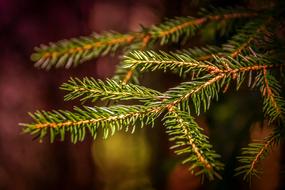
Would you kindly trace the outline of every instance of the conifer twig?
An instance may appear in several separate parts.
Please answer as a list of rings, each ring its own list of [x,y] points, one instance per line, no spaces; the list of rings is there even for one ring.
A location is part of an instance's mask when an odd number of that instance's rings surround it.
[[[201,18],[178,18],[175,20],[168,21],[163,24],[145,29],[141,31],[127,34],[111,33],[107,33],[100,35],[95,34],[95,35],[88,37],[74,38],[68,41],[66,40],[55,43],[50,43],[48,46],[44,45],[34,49],[37,51],[32,56],[32,60],[36,62],[35,65],[42,68],[48,69],[54,66],[59,67],[64,66],[69,69],[72,65],[76,65],[85,61],[111,52],[115,52],[118,48],[137,43],[141,43],[142,47],[146,47],[149,42],[161,39],[161,45],[166,43],[171,39],[171,41],[175,41],[183,34],[188,32],[197,26],[205,23],[208,21],[216,21],[222,19],[231,19],[253,17],[257,15],[256,13],[245,12],[239,13],[233,12],[230,13]]]

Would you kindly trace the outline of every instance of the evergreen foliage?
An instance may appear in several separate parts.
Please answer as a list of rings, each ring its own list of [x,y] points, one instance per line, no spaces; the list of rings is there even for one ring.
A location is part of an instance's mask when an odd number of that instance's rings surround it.
[[[39,138],[43,138],[48,132],[50,136],[50,141],[53,142],[56,136],[60,136],[63,141],[66,134],[64,133],[69,132],[73,143],[84,140],[87,129],[95,140],[99,126],[103,131],[103,137],[106,138],[111,135],[115,134],[115,131],[120,130],[124,127],[127,132],[130,126],[133,132],[137,123],[142,127],[148,124],[154,124],[154,119],[158,116],[159,112],[159,108],[153,109],[142,106],[131,106],[117,105],[119,106],[105,107],[89,107],[85,106],[82,108],[75,107],[73,112],[68,111],[64,110],[55,110],[51,112],[42,111],[38,111],[33,114],[30,114],[33,119],[34,119],[34,123],[30,124],[22,124],[26,127],[25,132],[39,135]]]
[[[72,142],[84,141],[87,130],[94,139],[101,130],[104,138],[111,136],[118,130],[134,131],[136,127],[153,126],[155,121],[162,115],[167,134],[174,145],[170,147],[178,154],[187,155],[183,163],[189,163],[191,171],[197,175],[202,175],[209,179],[222,178],[221,173],[223,165],[219,154],[215,152],[207,137],[195,121],[193,114],[199,115],[202,111],[206,112],[214,99],[218,101],[220,94],[233,87],[238,91],[244,83],[251,89],[259,89],[263,100],[263,106],[264,118],[273,129],[273,133],[263,140],[258,140],[242,149],[241,155],[238,159],[241,165],[237,170],[237,174],[243,175],[246,180],[258,174],[258,163],[263,160],[273,147],[282,140],[285,108],[285,101],[282,95],[282,83],[279,82],[284,62],[280,57],[280,48],[285,45],[277,37],[278,28],[283,18],[280,13],[278,0],[274,6],[270,6],[266,9],[254,10],[239,8],[213,8],[209,11],[202,10],[199,18],[189,17],[179,17],[167,20],[163,23],[126,34],[107,32],[101,35],[95,34],[91,36],[75,38],[45,45],[36,48],[32,58],[36,66],[45,69],[49,69],[53,67],[63,67],[70,68],[91,59],[121,50],[123,56],[113,79],[99,80],[90,77],[86,77],[82,79],[72,78],[61,86],[61,89],[67,91],[66,100],[80,99],[81,101],[116,100],[116,104],[109,107],[94,107],[89,106],[77,107],[72,111],[61,110],[49,112],[45,111],[40,111],[30,114],[34,121],[29,124],[23,124],[24,131],[41,139],[48,135],[52,143],[58,136],[64,141],[66,134],[70,134]],[[225,31],[230,29],[230,33],[220,32],[220,35],[225,35],[228,39],[227,43],[179,50],[170,52],[158,50],[144,50],[159,46],[175,43],[185,43],[195,35],[211,25],[217,31]],[[184,77],[187,81],[169,89],[165,92],[161,92],[139,85],[139,75],[143,72],[151,72],[158,70],[176,73]],[[117,102],[127,100],[136,100],[137,105],[122,105]],[[243,24],[238,25],[238,30],[230,26],[238,22]],[[277,40],[280,45],[275,45]]]
[[[188,162],[192,165],[190,171],[194,172],[195,168],[199,168],[199,172],[196,173],[196,175],[204,174],[210,179],[214,179],[214,177],[221,178],[218,172],[219,170],[223,169],[223,164],[217,160],[221,157],[212,150],[212,145],[208,141],[208,137],[201,132],[202,130],[194,120],[194,118],[186,112],[181,111],[181,110],[174,107],[168,113],[164,118],[166,127],[167,127],[167,132],[170,136],[169,140],[175,143],[170,149],[175,149],[175,153],[179,155],[184,154],[188,155],[182,163],[188,163]]]
[[[68,82],[63,84],[60,89],[70,92],[65,96],[65,100],[72,100],[77,98],[82,97],[81,100],[92,99],[90,100],[94,101],[98,99],[105,100],[107,99],[112,100],[128,100],[135,99],[143,101],[144,100],[153,100],[158,99],[156,98],[162,94],[157,91],[141,86],[133,84],[122,84],[122,82],[108,79],[106,81],[98,80],[91,78],[86,77],[82,80],[75,78],[76,79],[71,78]]]

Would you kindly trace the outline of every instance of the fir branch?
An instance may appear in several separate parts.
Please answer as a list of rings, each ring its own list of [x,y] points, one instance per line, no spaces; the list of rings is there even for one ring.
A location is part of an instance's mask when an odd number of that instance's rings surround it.
[[[114,80],[107,79],[106,81],[98,80],[91,78],[86,77],[81,80],[77,78],[73,79],[72,77],[67,83],[64,83],[61,87],[61,89],[70,92],[65,96],[65,100],[72,100],[77,98],[81,98],[81,101],[85,100],[90,99],[94,101],[98,99],[104,100],[108,99],[115,100],[128,100],[135,99],[144,101],[145,100],[156,100],[159,96],[163,95],[159,92],[145,87],[132,84],[123,84],[122,82],[118,82]]]
[[[26,132],[33,134],[40,134],[41,140],[46,134],[48,129],[50,129],[51,141],[53,141],[55,136],[60,132],[60,129],[64,128],[61,137],[64,138],[64,132],[66,128],[71,133],[73,142],[77,142],[78,138],[83,141],[84,137],[77,137],[77,130],[84,130],[81,134],[85,133],[85,126],[86,127],[94,127],[93,131],[101,125],[105,131],[103,137],[107,137],[110,129],[105,127],[110,125],[111,131],[115,131],[116,128],[121,128],[123,126],[134,125],[135,121],[140,121],[142,126],[150,122],[153,123],[154,119],[166,109],[171,110],[175,106],[183,101],[188,99],[193,94],[201,91],[220,79],[224,75],[219,75],[216,77],[210,77],[203,82],[195,83],[189,88],[185,88],[181,96],[174,96],[175,92],[174,88],[168,92],[156,97],[160,100],[149,103],[147,105],[137,106],[126,106],[120,105],[107,108],[103,107],[87,107],[83,110],[75,107],[75,112],[65,111],[61,110],[52,112],[40,111],[29,115],[34,119],[35,123],[29,124],[24,124]],[[142,121],[147,118],[146,123]],[[91,133],[93,137],[96,134]],[[96,96],[94,93],[94,99]]]
[[[218,69],[214,66],[205,62],[198,61],[189,54],[190,53],[185,51],[177,53],[172,52],[168,53],[161,51],[157,52],[151,51],[134,51],[130,53],[129,54],[129,55],[124,57],[124,61],[126,69],[127,68],[131,68],[135,67],[140,69],[140,71],[149,70],[153,71],[158,69],[166,71],[167,70],[171,70],[175,72],[179,72],[180,74],[195,70],[197,73],[206,70],[210,71]],[[205,59],[204,57],[201,59]]]
[[[132,46],[131,49],[137,49],[137,44],[142,44],[138,47],[145,47],[150,43],[161,39],[161,44],[165,44],[171,42],[175,42],[184,35],[187,37],[195,31],[198,26],[210,21],[215,21],[223,19],[234,19],[252,17],[256,16],[256,13],[244,12],[237,12],[233,11],[224,15],[215,15],[209,17],[195,18],[188,17],[184,18],[178,18],[167,21],[157,26],[142,29],[141,31],[127,34],[122,34],[109,32],[101,35],[95,34],[93,36],[77,38],[72,38],[74,39],[60,41],[56,43],[52,43],[35,48],[36,53],[32,54],[32,60],[36,62],[35,66],[46,69],[49,69],[54,66],[59,67],[64,66],[69,69],[72,65],[75,66],[87,60],[98,57],[98,56],[117,51],[119,47]]]
[[[83,107],[85,109],[75,108],[74,112],[60,110],[51,112],[41,111],[29,115],[34,119],[34,123],[30,124],[22,124],[26,127],[24,131],[33,134],[39,134],[41,140],[47,133],[47,129],[50,129],[50,137],[52,142],[54,140],[56,135],[60,134],[62,139],[64,136],[64,132],[69,131],[71,135],[71,139],[74,143],[79,140],[83,140],[85,136],[85,131],[86,127],[90,130],[92,136],[95,137],[97,133],[93,133],[100,125],[103,129],[104,137],[108,137],[110,130],[112,135],[117,128],[120,129],[124,126],[134,125],[137,120],[143,126],[149,123],[153,123],[154,119],[166,109],[170,110],[175,106],[183,101],[187,100],[193,94],[202,91],[220,79],[222,75],[216,76],[218,77],[210,78],[200,83],[196,83],[192,86],[182,92],[183,96],[173,96],[174,89],[161,96],[156,97],[161,100],[152,103],[148,103],[148,105],[136,106],[126,106],[120,105],[107,108],[103,107]],[[79,136],[83,134],[84,136]]]
[[[152,39],[156,39],[156,38],[160,39],[160,43],[161,45],[166,44],[170,42],[177,42],[183,35],[184,39],[186,39],[194,35],[196,31],[196,30],[203,25],[209,22],[217,21],[224,20],[222,21],[229,20],[240,18],[254,17],[257,16],[257,13],[252,11],[236,8],[238,9],[234,9],[214,10],[213,9],[212,14],[207,14],[206,13],[204,17],[197,18],[189,17],[177,17],[179,18],[169,20],[157,26],[153,26],[150,30],[151,37]]]
[[[120,62],[120,64],[118,64],[113,79],[119,81],[123,81],[123,84],[127,84],[129,81],[135,83],[135,84],[139,84],[138,75],[139,75],[137,71],[136,66],[129,68],[127,68],[125,67],[123,62]],[[144,50],[147,46],[149,42],[151,36],[147,35],[143,38],[143,43],[138,46],[139,47],[132,46],[131,49],[139,49]],[[126,55],[126,54],[127,53],[123,54]]]
[[[281,128],[275,128],[271,135],[265,138],[261,141],[256,141],[252,143],[249,144],[248,147],[242,149],[242,154],[238,158],[239,162],[243,165],[237,168],[236,169],[236,175],[243,175],[244,180],[248,180],[251,181],[252,176],[258,176],[262,172],[257,168],[262,160],[264,160],[272,148],[274,146],[280,142],[281,133]]]
[[[189,105],[188,100],[192,99],[195,109],[197,114],[199,114],[201,109],[201,103],[203,106],[205,112],[209,107],[212,99],[218,99],[218,95],[221,89],[225,86],[224,92],[229,85],[231,81],[234,80],[236,81],[237,91],[242,84],[245,80],[247,76],[248,80],[248,85],[252,87],[252,88],[257,86],[262,78],[260,75],[264,69],[270,69],[277,68],[283,66],[283,64],[274,64],[269,60],[263,57],[248,56],[246,57],[240,56],[236,59],[229,57],[214,57],[216,62],[214,66],[215,69],[209,69],[210,73],[189,82],[182,83],[176,87],[170,89],[164,93],[164,97],[166,97],[162,103],[169,109],[174,106],[179,105],[182,110],[188,110]],[[252,81],[252,72],[256,72],[258,74],[254,77],[254,81]],[[204,67],[203,63],[194,65],[194,69],[198,65]],[[161,102],[155,102],[152,104],[161,104]]]
[[[191,165],[190,170],[197,175],[205,175],[211,180],[216,177],[221,179],[221,177],[218,173],[218,171],[223,169],[223,164],[217,160],[220,156],[212,150],[212,147],[208,141],[208,137],[201,133],[202,130],[194,120],[193,117],[186,112],[182,112],[174,106],[164,118],[164,122],[167,128],[167,132],[170,137],[170,141],[174,141],[176,143],[170,149],[175,149],[175,153],[179,155],[182,154],[187,154],[187,156],[183,163],[190,163]],[[194,170],[198,167],[198,171]]]
[[[117,65],[116,70],[113,79],[114,80],[119,81],[123,81],[123,84],[127,84],[128,82],[136,84],[139,84],[139,73],[137,69],[136,70],[136,66],[132,67],[127,67],[126,68],[125,63],[121,62]]]
[[[206,74],[210,74],[217,75],[221,73],[227,74],[229,79],[236,79],[237,83],[237,89],[238,89],[247,76],[246,73],[251,77],[248,77],[250,83],[252,76],[252,72],[259,72],[265,69],[281,68],[284,65],[281,63],[272,63],[271,57],[264,55],[260,55],[256,54],[254,55],[244,56],[240,55],[235,58],[230,56],[220,55],[216,52],[216,48],[209,49],[205,48],[207,51],[201,49],[189,51],[180,51],[176,53],[173,52],[167,53],[163,51],[156,52],[152,51],[134,51],[128,54],[130,55],[124,57],[125,68],[130,68],[135,67],[140,69],[140,71],[151,70],[149,71],[161,70],[165,71],[169,70],[180,75],[184,75],[190,72],[192,72],[197,79],[201,75]],[[212,54],[208,52],[214,52]]]
[[[257,15],[255,12],[243,9],[238,8],[236,9],[226,9],[212,10],[212,14],[205,16],[201,18],[183,17],[178,17],[174,19],[171,19],[157,26],[152,26],[149,30],[142,38],[143,39],[142,48],[137,48],[142,50],[146,48],[148,43],[155,41],[160,38],[160,44],[162,45],[166,44],[170,42],[177,42],[180,38],[186,39],[194,35],[196,30],[202,25],[208,22],[212,21],[227,20],[248,17],[253,17]],[[120,64],[116,73],[115,77],[122,80],[126,83],[135,75],[134,81],[138,84],[137,77],[135,70],[137,66],[135,64],[131,69],[126,68],[123,64]],[[200,54],[199,59],[197,59],[201,61],[211,59],[214,52],[218,53],[217,47],[209,46],[202,49],[196,48],[187,52],[196,57]],[[178,72],[181,73],[182,71]],[[124,73],[124,75],[121,74]]]
[[[264,113],[269,119],[269,123],[271,123],[277,120],[284,122],[285,120],[285,115],[284,117],[285,109],[285,102],[284,98],[280,96],[281,86],[277,80],[273,75],[268,73],[268,72],[265,68],[263,71],[263,80],[261,83],[260,91],[261,91],[263,99],[263,107]]]
[[[83,37],[60,41],[56,43],[51,43],[47,46],[45,45],[35,48],[36,52],[32,56],[32,60],[36,61],[35,66],[40,67],[45,69],[49,69],[54,66],[59,67],[65,66],[67,68],[78,65],[78,64],[88,60],[111,52],[115,52],[118,48],[131,43],[134,39],[133,34],[106,33],[101,35],[95,34],[89,37]]]
[[[179,109],[184,110],[190,110],[189,105],[189,100],[192,100],[193,103],[197,114],[200,115],[201,105],[202,103],[204,110],[206,110],[210,107],[211,100],[215,98],[218,99],[218,94],[221,88],[222,87],[220,81],[227,75],[223,74],[216,75],[218,76],[207,75],[198,79],[194,80],[190,82],[186,82],[182,83],[176,87],[170,89],[166,92],[164,96],[168,98],[163,101],[163,103],[170,111],[174,106],[178,106]]]
[[[125,75],[123,79],[123,84],[125,84],[129,82],[133,76],[136,69],[136,67],[132,67],[132,69],[131,67]]]
[[[266,10],[255,11],[238,8],[230,9],[213,9],[196,18],[192,17],[181,17],[167,20],[163,23],[126,34],[121,34],[112,32],[86,37],[75,38],[54,43],[36,48],[36,53],[31,56],[38,67],[48,69],[52,67],[64,67],[69,68],[91,59],[107,54],[123,50],[124,57],[117,70],[113,80],[108,79],[104,81],[87,78],[82,79],[72,78],[60,87],[69,93],[65,96],[65,100],[72,100],[78,98],[83,101],[88,99],[92,101],[101,100],[137,100],[141,105],[121,105],[106,107],[90,107],[76,108],[72,111],[61,110],[48,112],[44,111],[38,111],[30,115],[34,121],[30,124],[22,124],[25,132],[36,136],[42,139],[49,135],[51,143],[59,136],[63,141],[68,133],[71,137],[71,141],[75,143],[84,140],[88,131],[94,139],[102,131],[104,139],[114,134],[118,130],[135,130],[136,126],[152,125],[157,117],[166,112],[163,120],[170,138],[174,143],[175,153],[186,155],[185,163],[191,163],[190,170],[197,175],[207,176],[209,179],[220,178],[219,171],[223,169],[223,165],[218,161],[219,155],[214,152],[206,136],[190,114],[190,107],[198,116],[202,110],[206,111],[214,99],[218,99],[220,91],[225,92],[234,80],[237,90],[247,79],[249,88],[259,87],[263,98],[263,108],[265,116],[269,119],[269,124],[276,126],[272,134],[264,140],[249,144],[249,147],[243,149],[242,154],[239,158],[242,166],[236,169],[237,174],[243,174],[246,180],[259,173],[257,167],[275,144],[279,143],[284,122],[285,101],[281,94],[281,86],[271,71],[276,70],[281,70],[284,64],[281,56],[284,45],[276,30],[281,21],[275,21],[284,9],[275,14],[273,10],[278,7],[271,7]],[[229,28],[235,21],[247,18],[255,18],[249,22],[246,21],[243,28],[221,48],[213,46],[208,46],[173,52],[156,51],[142,51],[159,43],[163,45],[171,43],[184,42],[195,35],[200,28],[208,25],[215,32]],[[171,71],[187,77],[190,72],[192,76],[190,81],[179,84],[163,93],[141,86],[133,84],[127,84],[131,81],[137,83],[139,74],[143,71],[154,71],[156,70]]]
[[[30,124],[20,124],[25,127],[24,132],[32,134],[37,136],[41,139],[46,136],[49,132],[50,137],[50,141],[53,142],[57,136],[60,136],[62,140],[64,140],[66,132],[70,133],[72,142],[75,143],[79,140],[79,141],[83,141],[87,130],[90,132],[91,136],[95,139],[98,132],[98,128],[102,128],[103,132],[103,137],[106,138],[109,136],[114,134],[116,130],[121,130],[124,126],[127,132],[131,126],[133,133],[138,122],[141,127],[148,125],[154,125],[154,120],[160,113],[160,109],[154,108],[148,108],[144,106],[128,106],[118,105],[120,106],[104,107],[86,107],[86,106],[82,109],[76,107],[73,112],[68,111],[64,110],[60,110],[51,112],[42,111],[38,111],[29,115],[34,119],[34,123]]]
[[[199,27],[200,26],[206,22],[208,20],[205,18],[198,18],[198,19],[191,17],[177,17],[177,18],[169,20],[164,23],[157,26],[153,26],[150,31],[151,35],[154,39],[160,39],[160,44],[163,45],[169,43],[169,41],[173,42],[177,42],[181,37],[181,36],[185,35],[184,38],[187,38],[194,35],[196,31]]]
[[[236,58],[230,57],[232,56],[222,57],[218,57],[214,56],[215,60],[215,65],[220,68],[219,69],[219,70],[212,71],[211,73],[216,75],[220,73],[222,73],[226,74],[226,77],[227,81],[222,81],[226,83],[226,89],[232,80],[236,80],[236,89],[238,90],[242,83],[247,79],[248,79],[248,86],[252,88],[255,88],[260,82],[262,78],[262,73],[264,69],[266,69],[270,70],[278,68],[279,70],[283,65],[281,62],[273,63],[271,58],[266,55],[259,55],[257,54],[253,56],[244,56],[240,55]]]
[[[256,49],[255,46],[260,40],[264,41],[265,37],[269,35],[270,34],[266,34],[269,32],[267,28],[270,23],[271,25],[272,21],[272,17],[267,17],[265,18],[259,18],[252,21],[247,24],[240,30],[239,31],[237,35],[236,35],[230,40],[225,44],[223,46],[223,50],[230,53],[231,57],[235,58],[239,55],[247,55],[252,54],[253,49]]]
[[[257,54],[253,56],[247,56],[239,55],[238,57],[234,58],[230,56],[222,57],[220,57],[214,56],[215,63],[215,66],[219,67],[219,70],[215,70],[211,73],[226,73],[235,74],[240,72],[257,71],[263,71],[263,69],[270,69],[275,68],[282,67],[283,64],[279,63],[272,63],[271,59],[265,55],[259,55]]]

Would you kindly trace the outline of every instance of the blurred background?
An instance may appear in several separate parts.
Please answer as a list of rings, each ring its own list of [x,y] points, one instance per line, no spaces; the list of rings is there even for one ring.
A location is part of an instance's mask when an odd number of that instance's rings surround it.
[[[191,175],[188,171],[188,167],[180,164],[179,160],[169,149],[169,143],[162,127],[159,123],[152,129],[137,130],[134,136],[120,132],[105,142],[99,138],[94,143],[90,138],[82,143],[72,144],[68,141],[50,144],[46,141],[40,143],[29,135],[22,134],[18,123],[31,121],[27,113],[40,109],[48,110],[55,109],[71,109],[75,102],[63,102],[64,93],[59,90],[59,86],[71,77],[91,76],[103,79],[113,75],[118,58],[108,56],[97,59],[68,70],[61,69],[48,71],[39,70],[33,67],[30,57],[34,47],[46,43],[107,30],[114,30],[119,32],[136,31],[142,26],[149,26],[159,22],[165,17],[170,17],[185,15],[195,15],[198,9],[195,3],[190,1],[152,0],[76,0],[72,1],[64,0],[51,0],[47,1],[29,0],[0,0],[0,133],[0,189],[6,190],[67,189],[164,189],[172,190],[207,189],[249,189],[249,185],[237,177],[233,178],[234,169],[237,165],[235,158],[241,147],[246,145],[251,138],[263,138],[269,131],[262,128],[263,124],[258,121],[262,111],[260,98],[256,93],[243,90],[237,94],[229,92],[229,96],[221,97],[221,102],[215,103],[207,114],[198,118],[198,122],[210,136],[215,148],[221,155],[226,164],[223,181],[208,182],[200,183],[200,179]],[[280,162],[284,157],[279,154],[280,146],[264,161],[264,174],[262,179],[254,180],[251,189],[283,189],[282,179],[279,174]],[[176,84],[180,80],[175,76],[158,73],[154,75],[146,74],[142,80],[143,84],[162,91]],[[212,4],[226,6],[235,4],[225,0],[215,0]],[[199,40],[195,40],[193,44],[199,44]],[[253,114],[252,109],[257,110]]]

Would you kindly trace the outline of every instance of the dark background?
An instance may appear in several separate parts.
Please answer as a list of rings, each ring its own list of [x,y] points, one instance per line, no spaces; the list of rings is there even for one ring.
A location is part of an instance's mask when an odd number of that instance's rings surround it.
[[[217,125],[221,123],[222,127],[214,130],[213,135],[222,134],[222,139],[214,139],[217,144],[217,150],[227,152],[222,154],[229,165],[225,172],[225,182],[213,182],[200,185],[199,179],[192,176],[187,172],[187,167],[179,164],[173,154],[168,149],[169,145],[163,130],[158,126],[153,129],[140,130],[133,138],[120,133],[107,143],[99,139],[95,144],[89,137],[84,143],[72,144],[68,141],[51,144],[46,141],[40,143],[27,134],[22,134],[21,128],[18,123],[31,121],[26,112],[32,112],[38,109],[50,110],[54,109],[71,108],[75,102],[67,103],[63,102],[63,93],[57,88],[71,76],[92,76],[96,78],[112,77],[118,58],[114,57],[105,57],[94,60],[75,68],[68,70],[63,69],[47,71],[39,70],[33,67],[30,57],[34,47],[42,43],[46,43],[107,30],[114,30],[120,32],[135,31],[140,28],[140,24],[147,26],[160,22],[163,17],[170,17],[184,15],[194,15],[198,11],[195,5],[190,6],[189,1],[145,0],[109,0],[105,1],[87,0],[83,1],[53,0],[48,1],[30,0],[23,1],[17,0],[0,0],[0,146],[0,189],[14,190],[53,189],[173,189],[202,189],[206,188],[233,189],[248,188],[248,184],[238,178],[232,179],[233,169],[236,163],[232,160],[237,153],[237,149],[251,136],[260,137],[267,133],[256,129],[251,134],[245,133],[245,140],[242,144],[235,142],[244,138],[231,138],[241,131],[240,126],[244,124],[252,126],[252,123],[247,124],[247,112],[241,113],[249,102],[258,102],[256,95],[245,92],[241,94],[244,98],[232,95],[229,99],[224,99],[224,103],[211,110],[209,116],[199,118],[199,122],[203,125],[210,121]],[[252,189],[276,189],[278,185],[279,155],[277,150],[265,163],[265,174],[262,180],[253,182]],[[156,83],[155,87],[163,89],[172,85],[177,78],[171,76],[166,79],[164,75],[159,75],[153,78],[145,79],[145,83]],[[230,1],[213,1],[217,5],[227,6]],[[236,120],[230,118],[240,112]],[[260,126],[260,123],[255,123],[252,128]],[[162,79],[163,83],[152,80]],[[232,131],[229,125],[234,126]],[[241,125],[232,124],[237,122]]]

